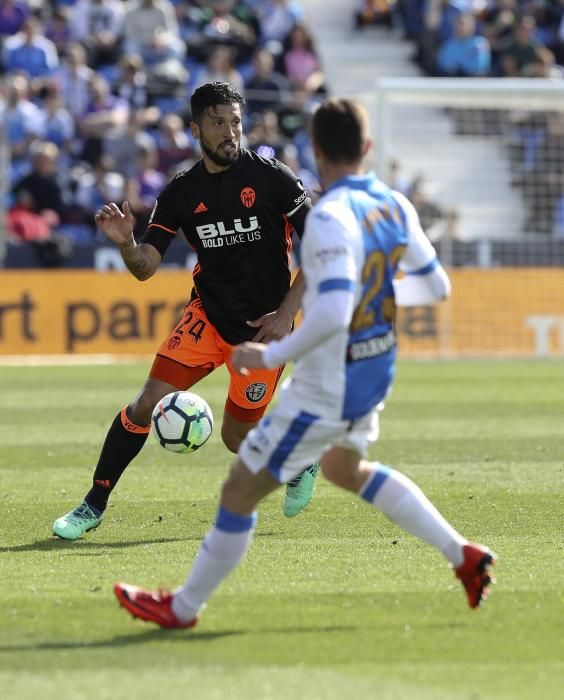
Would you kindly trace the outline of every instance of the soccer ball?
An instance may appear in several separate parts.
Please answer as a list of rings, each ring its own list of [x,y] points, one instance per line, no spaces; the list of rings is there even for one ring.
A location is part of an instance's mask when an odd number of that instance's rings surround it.
[[[213,428],[213,414],[207,402],[197,394],[186,391],[177,391],[164,396],[157,404],[153,410],[151,422],[151,432],[162,447],[174,452],[181,453],[193,452],[201,447],[210,438]]]

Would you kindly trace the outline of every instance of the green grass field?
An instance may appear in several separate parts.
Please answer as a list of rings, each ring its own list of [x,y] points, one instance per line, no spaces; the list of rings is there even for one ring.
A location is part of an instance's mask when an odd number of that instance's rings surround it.
[[[148,364],[82,367],[0,367],[0,494],[3,524],[0,553],[0,697],[4,700],[233,699],[428,699],[432,698],[532,700],[564,698],[564,374],[561,362],[470,362],[400,363],[395,389],[381,420],[382,436],[370,455],[407,472],[466,536],[488,544],[498,553],[497,586],[484,609],[470,612],[459,584],[438,553],[407,535],[358,499],[319,480],[314,501],[302,516],[288,521],[281,513],[281,493],[273,494],[263,505],[254,543],[243,566],[221,586],[196,631],[163,631],[132,619],[118,607],[110,588],[116,579],[154,587],[179,585],[215,513],[217,493],[230,461],[218,438],[226,378],[220,371],[195,389],[209,400],[216,416],[216,429],[209,444],[196,455],[171,455],[151,441],[117,487],[101,528],[72,544],[51,537],[52,521],[77,503],[88,488],[103,436],[117,410],[134,396],[146,374]]]

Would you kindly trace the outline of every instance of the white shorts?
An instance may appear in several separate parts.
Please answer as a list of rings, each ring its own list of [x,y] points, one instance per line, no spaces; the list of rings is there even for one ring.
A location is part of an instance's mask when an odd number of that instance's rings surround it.
[[[256,473],[266,467],[279,482],[284,483],[293,479],[307,467],[320,459],[322,455],[332,447],[339,446],[354,450],[364,457],[370,443],[378,440],[379,430],[379,412],[383,407],[382,403],[370,413],[354,421],[332,420],[301,411],[292,398],[289,390],[283,391],[279,403],[249,432],[239,448],[239,456],[252,473]]]

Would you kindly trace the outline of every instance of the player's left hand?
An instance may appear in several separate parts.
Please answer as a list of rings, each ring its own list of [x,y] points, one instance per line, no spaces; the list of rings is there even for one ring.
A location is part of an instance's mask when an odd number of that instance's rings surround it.
[[[231,357],[231,362],[234,368],[238,373],[247,374],[249,369],[260,369],[265,368],[263,357],[264,352],[267,346],[265,344],[252,342],[246,342],[235,347]]]
[[[247,325],[259,329],[253,339],[253,342],[260,343],[267,343],[273,340],[279,340],[289,334],[292,328],[293,318],[289,318],[287,314],[280,313],[278,310],[264,315],[258,319],[253,321],[247,321]]]

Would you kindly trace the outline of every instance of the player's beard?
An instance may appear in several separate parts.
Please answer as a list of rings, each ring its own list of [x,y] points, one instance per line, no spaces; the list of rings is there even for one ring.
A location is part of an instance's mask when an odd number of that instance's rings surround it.
[[[240,149],[237,145],[232,155],[223,155],[218,151],[222,144],[214,151],[206,142],[204,138],[200,134],[200,146],[204,154],[215,164],[219,166],[230,166],[235,164],[239,157]]]

